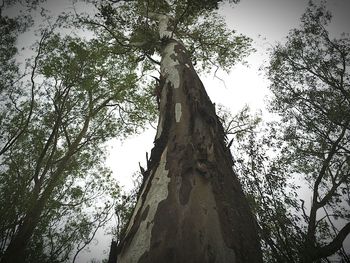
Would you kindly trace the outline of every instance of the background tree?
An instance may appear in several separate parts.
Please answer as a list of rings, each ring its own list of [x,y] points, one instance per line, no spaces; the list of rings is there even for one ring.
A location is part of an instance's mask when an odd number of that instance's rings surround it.
[[[308,211],[301,205],[304,212],[303,216],[307,227],[300,254],[303,262],[309,262],[330,256],[340,249],[345,238],[350,233],[349,212],[350,146],[349,142],[350,138],[350,105],[349,58],[350,42],[348,35],[333,39],[326,28],[331,18],[330,13],[326,11],[324,6],[316,6],[311,3],[303,16],[301,28],[293,30],[288,37],[287,43],[283,46],[278,46],[274,51],[268,73],[272,82],[271,89],[275,97],[271,108],[280,114],[282,118],[288,125],[284,131],[284,138],[291,152],[291,164],[296,173],[300,173],[307,182],[312,192],[312,200]]]
[[[108,49],[96,39],[86,40],[69,36],[60,36],[51,28],[41,31],[40,39],[36,44],[36,55],[29,61],[25,72],[21,73],[15,63],[10,60],[16,53],[16,34],[11,29],[12,24],[16,25],[16,19],[1,17],[2,21],[1,28],[7,41],[2,43],[1,58],[6,62],[3,66],[6,70],[1,73],[7,74],[1,87],[1,120],[0,215],[0,228],[1,262],[23,262],[25,257],[27,262],[63,262],[71,258],[75,260],[77,255],[93,238],[97,230],[107,222],[114,206],[114,200],[120,193],[116,183],[111,179],[110,172],[104,165],[104,152],[103,143],[110,138],[134,133],[143,125],[154,117],[155,110],[154,105],[148,98],[149,88],[145,85],[136,86],[137,77],[134,59],[130,56],[122,56],[114,49]]]
[[[219,115],[225,119],[224,124],[225,130],[229,132],[227,137],[231,139],[230,147],[234,157],[234,168],[239,176],[242,186],[257,219],[259,234],[261,238],[264,262],[298,262],[298,256],[300,244],[303,237],[300,215],[298,192],[298,185],[294,183],[293,172],[290,168],[288,154],[284,155],[284,141],[279,137],[280,133],[280,123],[268,123],[264,122],[260,115],[251,115],[249,108],[245,108],[238,114],[233,116],[225,111]]]
[[[134,173],[134,179],[133,181],[134,185],[132,189],[128,192],[124,192],[120,197],[115,206],[115,225],[112,230],[113,237],[110,248],[108,260],[107,262],[112,262],[116,261],[118,254],[118,248],[125,234],[129,221],[131,217],[136,204],[142,183],[142,173],[144,172],[144,168],[140,166],[141,172]]]
[[[347,34],[334,39],[326,29],[332,17],[323,5],[317,6],[311,3],[302,17],[300,28],[291,31],[285,44],[277,45],[272,51],[267,73],[271,83],[270,89],[273,93],[270,110],[280,115],[280,121],[256,127],[235,140],[236,144],[232,149],[237,157],[235,165],[249,199],[256,214],[263,243],[264,258],[268,262],[329,262],[332,255],[338,254],[343,262],[349,262],[348,251],[344,250],[343,243],[350,231],[349,214],[349,144],[350,135],[349,116],[349,96],[350,92],[349,73],[349,58],[350,42]]]

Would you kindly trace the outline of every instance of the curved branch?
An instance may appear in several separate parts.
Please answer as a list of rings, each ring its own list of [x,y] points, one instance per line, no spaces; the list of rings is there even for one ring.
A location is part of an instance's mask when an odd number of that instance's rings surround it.
[[[350,232],[350,223],[347,223],[339,232],[332,242],[327,245],[322,247],[318,247],[316,251],[315,255],[318,258],[316,259],[330,256],[337,252],[340,248],[341,249],[343,242]]]
[[[127,44],[126,44],[119,40],[118,36],[109,28],[105,25],[94,21],[85,19],[86,20],[82,20],[83,23],[90,24],[98,27],[102,27],[104,29],[115,39],[118,44],[124,47],[130,48],[133,47]]]
[[[34,60],[34,64],[32,69],[30,81],[31,81],[31,95],[29,111],[28,115],[24,123],[23,127],[18,130],[16,135],[12,136],[0,151],[0,155],[4,154],[5,152],[11,148],[11,147],[19,138],[26,130],[30,122],[33,112],[34,105],[35,99],[34,91],[35,87],[35,80],[34,82],[35,74],[41,53],[42,52],[43,44],[46,38],[46,37],[50,34],[46,31],[45,30],[39,42],[39,45],[37,54]]]
[[[160,62],[152,58],[150,55],[146,54],[146,57],[152,62],[160,66]]]

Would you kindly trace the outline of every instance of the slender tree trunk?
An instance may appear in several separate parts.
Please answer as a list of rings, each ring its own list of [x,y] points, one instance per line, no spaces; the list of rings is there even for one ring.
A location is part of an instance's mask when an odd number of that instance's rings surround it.
[[[0,263],[21,263],[25,262],[25,251],[28,245],[30,239],[38,223],[40,216],[42,210],[44,206],[43,202],[38,201],[38,202],[32,210],[28,212],[23,221],[21,225],[20,225],[14,238],[10,243],[6,250],[2,259]]]
[[[91,118],[91,108],[89,114],[85,120],[83,127],[77,137],[71,145],[61,163],[56,170],[51,176],[50,182],[48,183],[40,197],[38,192],[33,194],[32,206],[28,208],[28,209],[22,223],[19,227],[14,237],[11,241],[1,259],[0,263],[24,263],[26,250],[33,234],[35,229],[39,223],[40,217],[53,191],[57,185],[58,181],[64,176],[64,172],[71,159],[71,158],[76,151],[82,139],[85,135],[88,129]]]
[[[236,176],[232,169],[233,163],[231,153],[226,146],[224,130],[215,113],[215,109],[194,69],[184,46],[178,41],[167,37],[163,48],[160,83],[161,87],[160,114],[156,138],[137,204],[125,235],[119,247],[118,263],[145,262],[191,262],[250,263],[263,262],[255,222]]]
[[[50,196],[58,181],[61,177],[65,166],[68,162],[69,158],[67,158],[67,161],[63,164],[60,167],[56,172],[56,173],[52,175],[52,179],[45,190],[44,190],[42,195],[33,201],[33,207],[29,208],[20,226],[19,226],[15,236],[11,241],[4,254],[2,258],[0,263],[21,263],[25,262],[26,252],[28,245],[33,234],[35,229],[39,223],[42,212]]]

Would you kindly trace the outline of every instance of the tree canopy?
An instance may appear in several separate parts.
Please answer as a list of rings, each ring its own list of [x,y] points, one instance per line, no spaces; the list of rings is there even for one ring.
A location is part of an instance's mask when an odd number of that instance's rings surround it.
[[[92,1],[96,7],[97,13],[94,19],[88,16],[81,16],[80,21],[94,31],[98,37],[107,41],[112,45],[120,46],[124,52],[133,52],[139,62],[143,61],[157,65],[157,60],[160,56],[160,47],[162,43],[158,31],[159,20],[153,18],[151,14],[166,14],[171,18],[168,25],[171,29],[172,34],[182,41],[191,53],[191,58],[194,62],[198,62],[198,69],[207,70],[218,66],[224,69],[228,70],[237,62],[243,59],[252,50],[250,47],[250,39],[242,35],[238,35],[233,31],[228,29],[223,18],[219,16],[216,10],[220,1],[152,1],[148,0],[130,1]]]
[[[115,51],[101,45],[97,39],[87,40],[77,37],[60,35],[57,28],[46,28],[40,32],[40,38],[34,46],[35,55],[27,61],[27,65],[23,71],[15,61],[17,34],[15,29],[24,30],[26,25],[21,25],[19,19],[2,16],[1,21],[1,31],[5,40],[1,45],[2,74],[1,79],[1,149],[0,192],[1,204],[0,229],[1,257],[5,258],[6,252],[13,248],[17,251],[18,247],[11,247],[18,240],[25,244],[26,262],[62,262],[76,258],[75,254],[85,247],[93,238],[97,230],[107,223],[114,209],[115,200],[121,193],[109,170],[104,163],[106,152],[103,145],[107,140],[116,136],[124,137],[137,132],[147,123],[155,118],[155,104],[150,98],[147,85],[136,85],[138,78],[135,66],[131,58],[117,54],[113,55]]]

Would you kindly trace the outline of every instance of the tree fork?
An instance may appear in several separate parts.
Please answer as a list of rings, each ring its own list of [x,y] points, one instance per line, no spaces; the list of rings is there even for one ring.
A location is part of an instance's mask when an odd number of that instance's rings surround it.
[[[159,122],[154,146],[152,150],[146,179],[142,184],[138,200],[124,237],[119,246],[117,263],[132,262],[252,262],[263,262],[257,232],[257,226],[233,169],[232,155],[226,145],[224,130],[216,114],[215,109],[194,69],[183,43],[168,37],[164,41],[161,64],[161,75],[160,80],[162,87]]]

